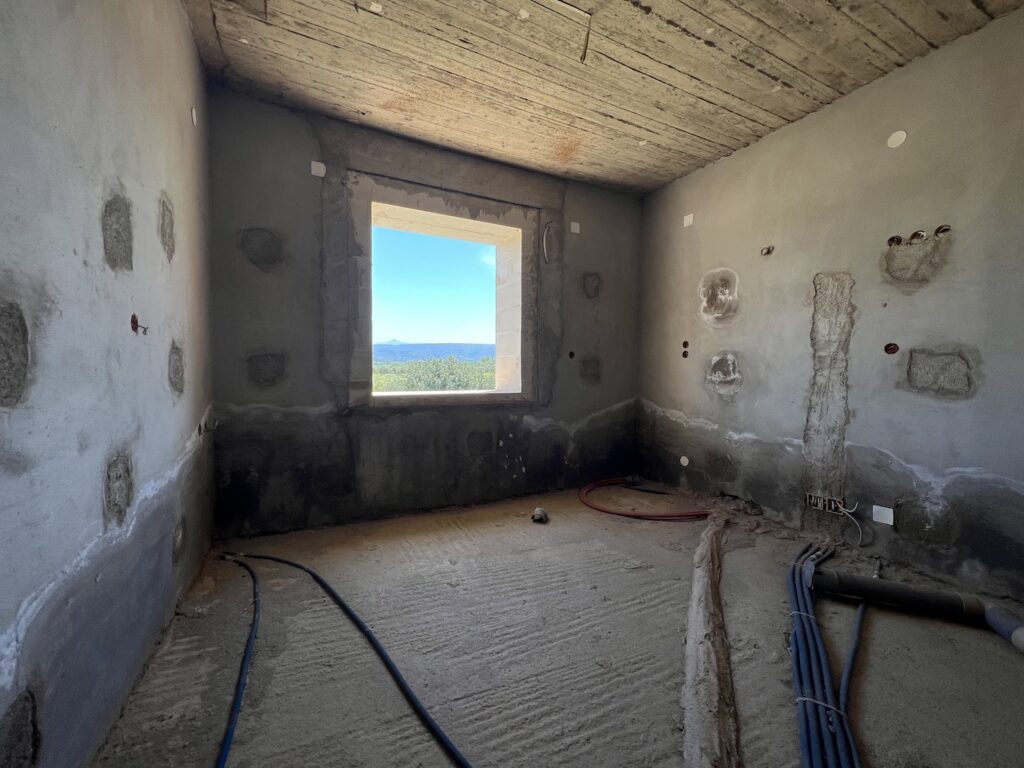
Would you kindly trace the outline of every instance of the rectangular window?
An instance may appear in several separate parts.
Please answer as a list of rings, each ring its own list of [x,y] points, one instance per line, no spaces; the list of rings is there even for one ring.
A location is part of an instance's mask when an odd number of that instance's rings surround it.
[[[520,228],[373,201],[371,205],[371,270],[372,396],[384,400],[398,396],[432,395],[515,394],[522,393],[523,232]]]

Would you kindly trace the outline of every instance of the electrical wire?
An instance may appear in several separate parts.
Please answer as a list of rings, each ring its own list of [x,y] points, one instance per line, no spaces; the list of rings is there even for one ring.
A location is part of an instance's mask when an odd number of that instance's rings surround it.
[[[216,768],[224,768],[227,763],[241,709],[247,682],[248,673],[254,651],[261,615],[261,599],[259,578],[253,569],[246,563],[222,554],[218,558],[234,563],[247,571],[252,580],[253,598],[253,610],[248,637],[240,666],[227,725],[222,740],[216,763]]]
[[[384,647],[370,628],[356,612],[351,608],[334,588],[316,571],[300,563],[275,556],[238,553],[226,553],[232,556],[271,561],[298,569],[308,574],[342,611],[366,639],[382,662],[406,700],[417,716],[454,765],[460,768],[472,768],[469,762],[430,714],[414,692]]]
[[[592,483],[580,489],[578,496],[582,503],[592,509],[605,513],[633,519],[660,521],[685,521],[706,519],[711,514],[707,511],[673,512],[662,514],[651,514],[625,510],[619,510],[605,506],[589,498],[590,494],[595,490],[605,487],[622,485],[628,487],[630,479],[626,477],[616,477]]]
[[[854,523],[858,531],[858,547],[863,547],[863,529],[859,522],[852,514],[859,507],[859,502],[856,502],[853,508],[849,509],[840,504],[837,505],[840,512],[838,513],[829,511],[832,514],[844,515],[847,517]]]

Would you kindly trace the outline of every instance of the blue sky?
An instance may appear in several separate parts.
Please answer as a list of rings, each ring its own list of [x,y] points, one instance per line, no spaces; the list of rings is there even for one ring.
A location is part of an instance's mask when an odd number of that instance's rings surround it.
[[[373,343],[381,343],[396,340],[408,343],[494,343],[496,308],[496,246],[373,226],[372,231],[372,319]]]

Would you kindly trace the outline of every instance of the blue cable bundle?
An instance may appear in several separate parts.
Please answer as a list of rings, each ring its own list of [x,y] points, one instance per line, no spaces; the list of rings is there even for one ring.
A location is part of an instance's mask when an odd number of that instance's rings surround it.
[[[833,554],[832,548],[821,549],[809,544],[797,556],[789,570],[788,584],[792,621],[790,645],[794,691],[796,698],[802,768],[861,768],[862,764],[849,722],[847,711],[850,679],[859,643],[860,628],[863,622],[863,604],[858,609],[853,643],[842,676],[841,692],[838,696],[833,684],[828,655],[816,620],[812,584],[815,568]]]

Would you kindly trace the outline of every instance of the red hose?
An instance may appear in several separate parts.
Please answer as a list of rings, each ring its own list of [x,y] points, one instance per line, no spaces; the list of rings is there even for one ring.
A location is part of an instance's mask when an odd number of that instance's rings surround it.
[[[593,482],[579,490],[579,501],[594,510],[609,514],[633,519],[661,521],[682,521],[706,519],[710,513],[706,511],[676,512],[671,512],[663,514],[650,514],[612,509],[591,500],[588,497],[591,492],[599,488],[611,486],[627,485],[628,480],[625,476]]]

